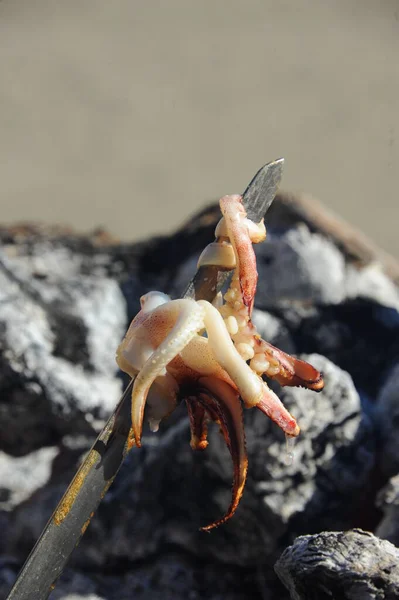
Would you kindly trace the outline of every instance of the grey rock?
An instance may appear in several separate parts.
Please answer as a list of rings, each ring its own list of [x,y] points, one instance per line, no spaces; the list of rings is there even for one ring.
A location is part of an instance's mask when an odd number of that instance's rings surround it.
[[[383,306],[390,307],[398,311],[399,309],[399,291],[397,286],[383,271],[382,266],[378,263],[373,263],[361,269],[350,266],[347,267],[346,278],[346,294],[348,298],[358,297],[371,299]]]
[[[97,586],[96,582],[88,576],[81,573],[68,569],[61,577],[51,595],[51,600],[107,600],[106,596],[96,594]]]
[[[357,529],[346,532],[328,532],[300,537],[295,540],[294,544],[286,549],[275,565],[276,572],[290,592],[292,600],[320,600],[324,598],[335,598],[345,600],[396,600],[399,596],[399,549],[388,542],[379,539],[367,532]]]
[[[58,448],[54,447],[44,447],[36,451],[21,457],[12,457],[0,451],[0,471],[1,475],[0,492],[0,510],[10,511],[21,503],[25,501],[36,491],[45,485],[49,481],[51,473],[53,462],[58,453]]]
[[[76,277],[74,271],[77,258],[54,256],[48,251],[40,257],[40,274],[46,273],[45,279],[32,275],[39,266],[31,255],[8,259],[0,254],[0,301],[2,308],[0,316],[0,380],[3,390],[0,402],[0,445],[6,452],[23,454],[51,441],[55,430],[64,433],[68,431],[97,429],[115,405],[122,386],[116,377],[117,369],[114,358],[115,349],[121,339],[126,322],[124,298],[116,282],[111,279],[80,275]]]
[[[270,539],[269,546],[276,545],[276,535],[283,535],[290,531],[303,532],[331,527],[343,528],[349,526],[357,515],[357,504],[363,503],[362,492],[366,487],[375,459],[374,439],[370,421],[362,412],[359,396],[349,375],[323,357],[312,355],[304,357],[322,371],[325,381],[325,388],[319,395],[297,388],[284,388],[280,393],[282,400],[301,426],[301,433],[295,442],[294,459],[291,465],[286,465],[286,451],[282,434],[271,423],[255,411],[251,411],[247,417],[250,422],[247,438],[250,461],[250,480],[246,494],[250,493],[258,499],[260,515],[267,525]]]
[[[345,260],[340,252],[333,243],[319,234],[311,233],[305,225],[300,225],[280,235],[269,234],[266,241],[257,248],[259,281],[258,286],[259,293],[258,304],[262,309],[270,306],[283,305],[291,302],[312,303],[340,303],[345,297]]]
[[[295,347],[291,336],[283,321],[269,312],[260,310],[255,307],[252,314],[252,320],[262,338],[266,340],[270,343],[290,354],[295,354]]]
[[[399,546],[399,474],[391,479],[385,487],[378,493],[377,500],[377,505],[383,513],[383,517],[376,530],[376,535],[384,539],[386,539],[397,546]]]

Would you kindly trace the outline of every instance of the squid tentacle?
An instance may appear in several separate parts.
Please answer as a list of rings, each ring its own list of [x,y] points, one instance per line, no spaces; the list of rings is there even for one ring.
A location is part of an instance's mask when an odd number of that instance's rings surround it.
[[[203,378],[199,381],[198,400],[213,420],[219,424],[231,456],[233,464],[233,475],[232,498],[229,508],[223,516],[207,526],[201,527],[202,531],[209,531],[224,523],[232,517],[238,506],[244,490],[247,475],[248,463],[245,441],[245,433],[242,415],[242,407],[237,393],[226,383],[208,378]]]
[[[261,341],[262,349],[267,357],[269,355],[279,363],[280,371],[275,375],[270,375],[271,379],[275,379],[283,386],[301,386],[314,391],[321,391],[324,386],[324,382],[321,373],[309,363],[303,360],[294,357],[275,347],[271,344],[262,339]]]
[[[262,241],[266,236],[266,231],[263,224],[263,220],[257,225],[246,218],[246,212],[242,204],[242,200],[241,196],[233,195],[231,196],[224,196],[220,201],[220,206],[225,222],[228,236],[236,254],[239,280],[244,304],[248,309],[250,316],[252,312],[257,285],[258,276],[255,256],[253,244]]]
[[[191,340],[203,326],[203,309],[199,304],[192,300],[171,301],[171,304],[178,301],[182,308],[176,323],[172,330],[151,355],[149,359],[144,363],[135,380],[132,391],[132,407],[131,411],[132,421],[132,427],[136,444],[139,448],[141,445],[141,436],[145,405],[148,392],[152,384],[158,376],[164,373],[169,362],[186,347]]]

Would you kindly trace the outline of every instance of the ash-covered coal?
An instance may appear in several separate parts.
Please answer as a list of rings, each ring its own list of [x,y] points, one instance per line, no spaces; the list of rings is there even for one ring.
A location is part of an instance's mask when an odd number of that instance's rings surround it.
[[[275,568],[277,573],[289,590],[293,600],[299,600],[337,598],[344,600],[396,600],[399,596],[399,549],[388,542],[375,537],[371,533],[357,529],[346,532],[325,532],[318,534],[299,537],[292,546],[286,549],[276,564]]]
[[[394,261],[387,262],[358,236],[346,233],[297,198],[279,196],[269,214],[267,241],[257,247],[259,282],[254,319],[263,337],[286,351],[306,358],[324,373],[326,385],[322,393],[293,388],[278,389],[278,393],[301,426],[292,464],[287,466],[284,436],[260,411],[245,411],[249,472],[245,493],[236,514],[227,524],[206,535],[197,529],[223,514],[231,498],[232,469],[229,454],[216,427],[210,429],[210,444],[204,453],[194,453],[189,446],[189,423],[183,406],[162,424],[158,434],[145,433],[142,449],[132,451],[98,511],[52,596],[56,599],[110,599],[199,598],[240,600],[246,598],[288,598],[288,592],[274,573],[273,566],[286,547],[302,540],[316,540],[328,555],[332,589],[337,589],[341,568],[325,531],[362,527],[398,544],[397,511],[397,477],[399,471],[396,428],[399,399],[399,295]],[[116,403],[123,386],[113,355],[131,318],[139,309],[139,296],[153,288],[178,296],[192,276],[199,253],[212,238],[219,212],[211,207],[173,235],[135,244],[119,244],[101,232],[85,238],[59,228],[21,227],[0,229],[0,522],[0,594],[3,598],[81,460]],[[287,549],[279,562],[278,572],[294,598],[318,598],[320,583],[317,577],[305,581],[308,596],[300,595],[294,584],[296,554]],[[383,542],[369,535],[366,552],[385,553]],[[361,556],[363,533],[347,534]],[[341,581],[350,586],[350,570]]]

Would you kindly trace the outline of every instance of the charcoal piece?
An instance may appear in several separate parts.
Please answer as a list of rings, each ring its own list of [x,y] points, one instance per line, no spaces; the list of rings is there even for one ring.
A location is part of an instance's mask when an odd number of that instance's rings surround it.
[[[375,410],[375,418],[379,443],[379,463],[381,468],[385,475],[389,476],[396,475],[399,471],[399,439],[398,435],[399,417],[399,363],[398,361],[390,371],[378,395]]]
[[[200,599],[217,600],[224,598],[231,600],[246,600],[250,598],[257,600],[272,600],[277,597],[281,600],[288,600],[288,594],[280,582],[271,583],[272,571],[268,572],[244,571],[239,569],[233,570],[228,566],[219,565],[205,561],[194,560],[188,556],[173,550],[159,555],[146,562],[135,565],[135,569],[122,573],[108,569],[106,573],[84,573],[80,571],[69,569],[62,575],[51,597],[52,600],[162,600],[166,598],[172,600]]]
[[[310,308],[293,306],[277,312],[277,316],[283,320],[297,346],[307,353],[316,352],[325,356],[342,368],[350,373],[357,389],[376,401],[380,389],[386,379],[388,370],[399,361],[399,313],[394,309],[384,306],[365,298],[347,299],[339,305],[319,306]]]
[[[6,598],[8,593],[10,589],[14,583],[19,569],[19,565],[17,560],[13,557],[4,555],[0,557],[0,598]],[[2,524],[0,520],[0,525]]]
[[[57,583],[54,590],[51,595],[51,600],[108,600],[107,596],[100,595],[97,591],[98,586],[96,581],[90,575],[68,569],[63,574]]]
[[[333,598],[344,600],[396,600],[399,596],[399,549],[388,542],[381,540],[370,533],[356,529],[344,532],[328,532],[300,537],[295,540],[294,544],[286,549],[275,565],[275,571],[290,592],[292,600],[326,600]]]

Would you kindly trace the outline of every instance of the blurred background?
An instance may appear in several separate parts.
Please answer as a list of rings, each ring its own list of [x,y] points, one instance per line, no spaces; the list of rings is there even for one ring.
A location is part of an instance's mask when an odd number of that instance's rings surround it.
[[[382,248],[399,255],[397,190],[399,181],[399,0],[337,0],[328,3],[315,0],[62,0],[1,0],[0,5],[0,222],[37,221],[70,224],[82,231],[102,226],[126,241],[171,230],[194,211],[224,194],[242,192],[260,165],[283,155],[286,161],[282,188],[292,191],[306,191],[371,236]]]

